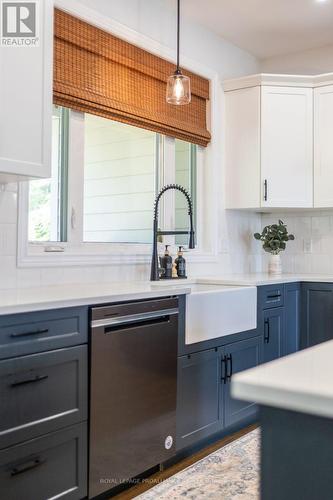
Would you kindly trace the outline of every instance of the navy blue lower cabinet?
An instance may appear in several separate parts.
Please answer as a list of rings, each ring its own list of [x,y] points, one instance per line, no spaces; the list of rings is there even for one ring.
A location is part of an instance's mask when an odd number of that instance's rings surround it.
[[[303,283],[301,293],[302,320],[301,339],[300,337],[301,348],[305,348],[333,339],[333,284],[327,283]]]
[[[333,426],[330,418],[316,416],[273,407],[260,406],[261,440],[261,500],[332,500],[333,484],[332,466],[333,462]]]
[[[259,365],[262,357],[262,346],[263,340],[261,335],[215,348],[179,357],[178,362],[177,426],[177,450],[192,445],[209,436],[223,430],[223,428],[240,422],[256,415],[256,405],[251,402],[246,402],[233,399],[230,393],[230,385],[233,374]]]
[[[84,307],[70,308],[6,315],[0,317],[0,359],[4,359],[19,356],[61,348],[87,343],[88,339],[88,309]]]
[[[274,284],[272,285],[259,286],[257,289],[258,309],[261,310],[266,309],[270,309],[274,307],[283,307],[285,300],[285,284]]]
[[[262,335],[264,344],[263,353],[263,362],[268,362],[280,357],[285,353],[283,352],[285,341],[285,312],[284,308],[275,308],[262,311],[260,317],[258,318],[259,326],[259,330]]]
[[[286,355],[296,352],[300,349],[300,333],[301,311],[301,287],[300,283],[289,283],[285,285],[285,330],[284,339],[283,354]]]
[[[258,366],[261,360],[261,354],[263,337],[255,337],[250,339],[227,345],[224,349],[224,369],[222,374],[224,391],[224,425],[229,426],[237,423],[256,414],[257,409],[254,403],[237,400],[231,397],[230,389],[230,385],[233,375],[242,371]]]
[[[88,394],[87,383],[88,371],[87,346],[83,345],[70,348],[62,349],[9,359],[0,361],[0,449],[19,443],[79,422],[87,420]]]
[[[178,357],[177,425],[177,449],[183,448],[219,431],[222,427],[222,407],[221,384],[221,352],[218,348]]]
[[[86,497],[87,493],[87,423],[81,423],[5,449],[0,451],[0,483],[1,499],[6,500],[44,500],[54,498],[60,498],[66,500],[79,500]]]

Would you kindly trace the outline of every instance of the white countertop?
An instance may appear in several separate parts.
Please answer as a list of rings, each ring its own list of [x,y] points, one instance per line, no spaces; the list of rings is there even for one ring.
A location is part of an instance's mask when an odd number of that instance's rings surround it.
[[[273,284],[299,282],[333,282],[333,275],[319,274],[294,274],[284,273],[281,275],[275,277],[267,273],[253,273],[251,274],[229,274],[205,277],[196,279],[196,283],[218,284],[225,285],[248,286],[259,286]]]
[[[231,390],[233,397],[248,401],[255,401],[260,404],[271,406],[284,409],[297,411],[320,416],[333,418],[333,340],[332,340],[249,370],[233,376]]]
[[[189,279],[175,282],[168,281],[164,282],[137,281],[129,282],[119,282],[84,284],[58,285],[43,287],[0,290],[0,315],[56,308],[98,304],[131,300],[137,300],[173,294],[186,294],[191,293],[191,284],[193,293],[197,292],[193,285],[207,285],[207,292],[212,285],[224,287],[226,292],[229,287],[252,286],[257,286],[273,284],[304,281],[311,282],[333,282],[333,275],[306,274],[283,274],[278,277],[273,277],[266,273],[255,273],[251,274],[230,274]]]
[[[151,282],[120,282],[93,284],[61,285],[0,291],[0,315],[58,308],[107,303],[112,303],[129,300],[136,300],[174,295],[186,294],[191,292],[190,288],[182,283],[182,286],[176,284],[165,286],[153,287]]]

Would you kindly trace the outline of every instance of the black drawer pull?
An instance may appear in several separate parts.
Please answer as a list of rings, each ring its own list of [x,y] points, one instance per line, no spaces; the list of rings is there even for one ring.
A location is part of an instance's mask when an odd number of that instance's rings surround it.
[[[233,370],[232,355],[230,354],[226,356],[227,366],[228,369],[228,362],[229,364],[229,370],[227,370],[227,374],[226,376],[227,380],[230,380],[232,376],[233,372]]]
[[[39,382],[48,378],[48,375],[37,375],[35,377],[19,381],[16,381],[11,384],[11,387],[15,387],[23,385],[32,383]]]
[[[269,319],[265,319],[264,324],[264,341],[267,345],[269,343],[270,337],[270,324]]]
[[[15,476],[40,466],[47,461],[39,458],[35,458],[37,459],[33,459],[29,462],[24,465],[14,467],[11,471],[11,476]]]
[[[50,330],[46,329],[41,329],[39,330],[34,331],[30,332],[14,333],[11,334],[12,339],[13,338],[22,337],[28,336],[30,336],[47,333]]]
[[[268,300],[277,299],[281,297],[281,293],[279,293],[272,295],[268,295],[267,298]]]
[[[221,360],[221,381],[225,384],[226,384],[227,376],[227,360],[226,356],[223,356]]]

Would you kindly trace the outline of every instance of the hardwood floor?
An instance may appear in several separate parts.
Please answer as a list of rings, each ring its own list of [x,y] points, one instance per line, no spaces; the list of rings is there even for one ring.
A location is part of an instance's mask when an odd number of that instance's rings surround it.
[[[179,462],[165,470],[149,476],[144,482],[134,486],[127,490],[122,492],[117,495],[112,497],[112,500],[131,500],[146,491],[153,487],[157,484],[186,468],[222,447],[243,436],[258,427],[257,423],[250,426],[222,439],[211,445],[210,445],[191,456]]]

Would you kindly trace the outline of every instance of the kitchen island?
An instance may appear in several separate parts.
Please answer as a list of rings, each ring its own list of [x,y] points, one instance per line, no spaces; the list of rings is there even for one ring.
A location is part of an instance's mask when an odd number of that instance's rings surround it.
[[[234,376],[232,384],[232,396],[241,400],[256,401],[259,405],[262,440],[261,451],[261,500],[332,500],[333,494],[333,340],[316,346]]]

